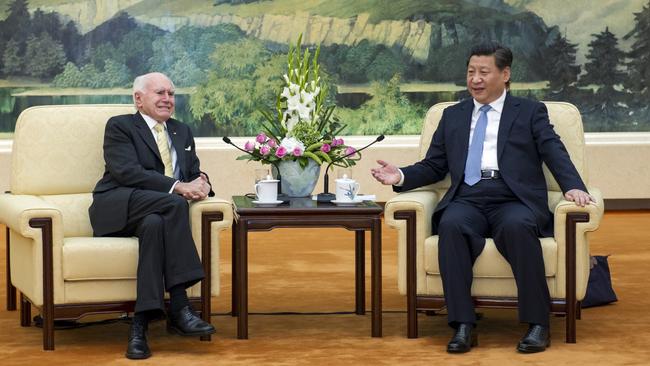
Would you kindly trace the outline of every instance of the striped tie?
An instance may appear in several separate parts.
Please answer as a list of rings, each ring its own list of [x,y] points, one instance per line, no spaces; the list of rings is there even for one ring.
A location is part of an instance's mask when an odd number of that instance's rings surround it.
[[[156,134],[157,145],[159,150],[162,161],[165,167],[165,175],[169,177],[173,177],[173,167],[169,147],[167,134],[162,123],[157,123],[154,127]]]

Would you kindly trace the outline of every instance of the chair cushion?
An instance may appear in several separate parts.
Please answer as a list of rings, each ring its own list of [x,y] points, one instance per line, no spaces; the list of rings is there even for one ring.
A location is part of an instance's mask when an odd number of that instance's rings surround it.
[[[64,238],[63,253],[63,281],[111,280],[136,279],[138,256],[138,238],[104,237],[99,238],[93,237],[71,237]]]
[[[488,237],[484,249],[475,262],[473,270],[475,278],[514,278],[510,265],[498,251],[492,239]],[[424,245],[424,254],[425,270],[428,275],[440,275],[438,260],[438,236],[434,235],[426,239]],[[548,277],[555,277],[557,266],[557,242],[552,238],[540,238],[542,248],[545,267],[545,275]]]

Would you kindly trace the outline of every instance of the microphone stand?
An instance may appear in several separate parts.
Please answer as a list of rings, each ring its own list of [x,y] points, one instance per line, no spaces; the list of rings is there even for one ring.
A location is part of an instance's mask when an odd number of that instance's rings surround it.
[[[224,142],[249,155],[254,156],[252,153],[246,150],[241,148],[232,142],[232,141],[228,136],[224,136],[222,139]],[[281,184],[282,183],[278,184],[278,200],[286,201],[288,198],[282,193]],[[281,176],[279,168],[275,161],[270,163],[274,166],[277,173],[277,180],[281,181]],[[273,171],[273,169],[270,170]]]
[[[386,137],[382,134],[383,135],[378,136],[375,140],[363,147],[358,150],[335,159],[327,165],[324,176],[324,192],[317,195],[317,202],[323,203],[330,202],[336,198],[336,195],[333,193],[329,193],[329,176],[328,171],[332,164],[333,164],[357,153],[369,147],[374,144],[383,140]]]

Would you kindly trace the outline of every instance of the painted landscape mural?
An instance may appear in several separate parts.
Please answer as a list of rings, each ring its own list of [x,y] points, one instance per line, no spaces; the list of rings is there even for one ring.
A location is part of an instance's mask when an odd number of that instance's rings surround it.
[[[332,88],[329,96],[337,105],[336,116],[349,126],[343,134],[418,134],[427,108],[436,102],[457,100],[467,96],[464,86],[466,54],[471,45],[483,40],[496,40],[511,47],[515,55],[512,93],[541,100],[569,101],[580,107],[587,132],[612,131],[650,131],[650,0],[642,0],[494,0],[170,0],[0,0],[0,138],[10,138],[18,115],[29,106],[47,104],[105,103],[131,103],[130,83],[136,75],[157,70],[169,75],[177,86],[177,118],[189,123],[197,136],[246,136],[256,134],[263,118],[257,109],[272,106],[286,66],[287,46],[303,34],[303,46],[313,48],[321,44],[320,64]]]

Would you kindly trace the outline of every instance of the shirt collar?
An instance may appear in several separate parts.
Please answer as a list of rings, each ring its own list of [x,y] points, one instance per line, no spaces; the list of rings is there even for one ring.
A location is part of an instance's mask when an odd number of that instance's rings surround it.
[[[489,103],[490,107],[495,111],[499,113],[501,113],[503,108],[507,93],[508,92],[505,88],[501,96],[497,99],[491,103]],[[474,106],[474,113],[477,113],[479,109],[484,105],[479,103],[474,99],[473,98]]]
[[[147,124],[150,130],[152,130],[158,122],[156,120],[149,116],[141,112],[139,112]],[[165,131],[167,129],[166,126],[166,122],[163,122],[163,126],[165,127]]]

